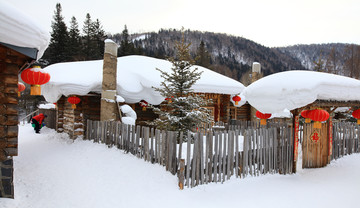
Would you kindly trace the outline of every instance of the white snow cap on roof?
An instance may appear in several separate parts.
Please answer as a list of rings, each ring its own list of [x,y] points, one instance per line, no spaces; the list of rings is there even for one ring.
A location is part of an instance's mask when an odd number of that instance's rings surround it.
[[[41,58],[44,52],[48,46],[50,40],[50,36],[49,32],[36,23],[30,16],[18,10],[12,6],[3,1],[0,1],[0,42],[9,44],[20,47],[33,48],[38,49],[37,59]]]
[[[131,56],[119,57],[117,63],[117,94],[124,98],[126,103],[136,103],[142,100],[155,105],[159,104],[165,99],[152,87],[160,87],[160,83],[164,81],[160,72],[155,68],[171,73],[172,63],[166,60],[159,59],[143,56]],[[94,61],[72,62],[54,64],[44,68],[51,76],[51,80],[46,84],[42,86],[42,92],[46,100],[51,103],[55,102],[63,95],[68,96],[73,94],[78,95],[85,95],[91,92],[101,93],[102,81],[103,60]],[[193,87],[194,92],[229,94],[239,94],[245,87],[240,82],[200,66],[192,66],[203,72],[200,78]]]
[[[280,113],[286,110],[291,110],[305,106],[317,100],[351,101],[360,100],[360,80],[351,78],[327,73],[308,71],[286,71],[267,76],[249,85],[242,93],[246,98],[251,106],[264,113]]]

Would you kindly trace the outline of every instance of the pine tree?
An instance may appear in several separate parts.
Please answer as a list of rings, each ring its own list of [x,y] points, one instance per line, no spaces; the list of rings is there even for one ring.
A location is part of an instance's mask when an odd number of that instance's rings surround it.
[[[83,53],[85,57],[85,60],[93,60],[94,58],[93,53],[94,55],[94,50],[95,46],[94,42],[92,39],[92,37],[94,33],[93,23],[91,19],[91,17],[89,13],[87,13],[86,16],[86,18],[84,22],[82,31],[83,33],[82,39],[83,47]]]
[[[126,24],[123,31],[122,30],[120,46],[118,50],[118,55],[119,57],[124,56],[131,55],[135,54],[135,48],[133,43],[131,42],[128,31]]]
[[[81,47],[82,49],[81,41],[80,30],[79,30],[77,21],[75,17],[73,16],[71,19],[70,23],[69,34],[69,54],[71,61],[79,61],[84,59],[85,58],[81,57]]]
[[[50,64],[62,62],[69,61],[69,53],[68,55],[69,50],[68,45],[69,47],[69,35],[67,29],[67,27],[64,21],[64,18],[61,13],[62,11],[61,4],[57,3],[53,18],[54,18],[51,25],[52,29],[50,43],[48,48],[45,54],[44,55],[44,59],[48,60]]]
[[[192,86],[200,79],[202,72],[199,72],[197,68],[192,68],[194,61],[190,56],[189,49],[190,44],[186,44],[184,38],[182,38],[181,42],[176,42],[175,47],[177,51],[177,54],[175,58],[168,58],[172,63],[171,73],[164,72],[160,69],[156,69],[161,72],[161,76],[164,80],[161,84],[161,88],[154,88],[163,96],[168,98],[169,102],[163,103],[160,107],[162,109],[154,108],[154,112],[159,115],[159,118],[154,121],[153,123],[157,128],[166,130],[186,132],[195,130],[197,126],[203,123],[208,123],[213,122],[208,110],[203,106],[206,106],[206,100],[201,96],[193,93]]]
[[[92,38],[95,44],[94,45],[94,53],[95,51],[94,58],[97,59],[102,59],[104,54],[104,45],[105,45],[104,41],[106,38],[105,31],[104,31],[100,22],[97,18],[95,22],[93,22],[93,31]]]
[[[210,55],[208,51],[207,51],[205,47],[205,43],[202,41],[201,41],[199,46],[197,50],[197,53],[196,64],[200,66],[207,67],[207,69],[210,65]]]
[[[324,69],[325,65],[324,67],[324,61],[322,60],[322,56],[321,53],[317,61],[314,61],[315,66],[314,67],[314,71],[323,72],[325,72],[325,67]]]

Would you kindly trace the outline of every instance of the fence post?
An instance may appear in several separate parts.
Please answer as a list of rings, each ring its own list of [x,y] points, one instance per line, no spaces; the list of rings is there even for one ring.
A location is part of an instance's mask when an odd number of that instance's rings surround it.
[[[180,190],[183,190],[184,186],[185,170],[185,161],[184,159],[180,159],[180,167],[178,175],[179,181],[179,186]]]

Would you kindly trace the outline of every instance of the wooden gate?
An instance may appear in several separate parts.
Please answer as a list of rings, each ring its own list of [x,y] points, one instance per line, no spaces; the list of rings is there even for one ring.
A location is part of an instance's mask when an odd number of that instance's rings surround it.
[[[313,127],[313,124],[309,123],[304,123],[304,133],[302,147],[302,168],[317,168],[326,166],[330,162],[329,151],[329,126],[328,122],[321,124],[321,129],[317,129]]]

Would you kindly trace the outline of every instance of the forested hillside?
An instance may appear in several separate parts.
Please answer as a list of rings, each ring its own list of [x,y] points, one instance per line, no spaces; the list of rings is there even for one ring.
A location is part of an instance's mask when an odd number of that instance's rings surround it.
[[[184,32],[185,40],[191,44],[191,53],[194,57],[199,56],[200,52],[203,46],[209,56],[209,62],[206,67],[235,79],[240,80],[241,76],[250,70],[253,62],[257,62],[261,63],[264,76],[272,73],[294,69],[304,69],[299,60],[288,55],[277,49],[265,47],[250,40],[241,37],[237,37],[225,34],[207,32],[203,32],[186,30]],[[131,40],[136,52],[137,53],[153,57],[164,58],[174,55],[174,45],[175,41],[179,41],[181,37],[181,31],[177,30],[167,30],[163,29],[158,32],[135,34],[129,35],[129,39]],[[123,34],[116,34],[111,36],[112,39],[121,45],[124,40],[124,31]]]

